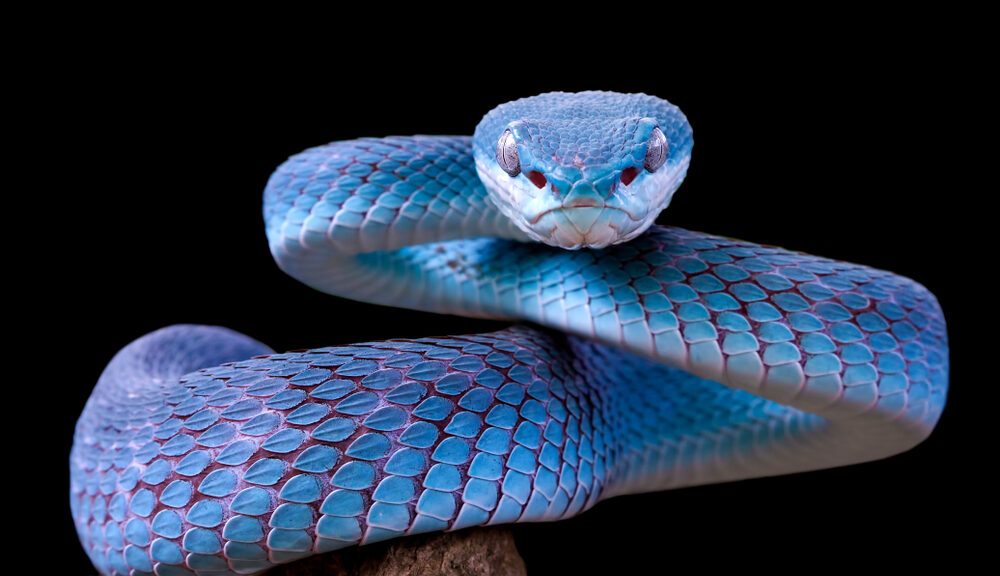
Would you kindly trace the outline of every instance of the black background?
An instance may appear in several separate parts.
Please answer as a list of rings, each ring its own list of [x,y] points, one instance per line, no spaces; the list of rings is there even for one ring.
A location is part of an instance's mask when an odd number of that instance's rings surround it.
[[[29,93],[42,106],[24,114],[34,136],[19,193],[24,204],[6,216],[34,226],[9,240],[14,258],[41,279],[24,283],[33,324],[25,333],[31,349],[46,351],[52,387],[31,388],[55,411],[43,439],[57,457],[37,490],[67,494],[66,466],[75,420],[104,365],[119,348],[145,333],[173,322],[227,325],[282,350],[375,339],[489,331],[503,324],[382,308],[321,295],[283,275],[269,257],[260,210],[261,194],[270,172],[292,153],[333,140],[394,134],[470,134],[483,113],[505,101],[546,91],[598,89],[655,94],[680,106],[693,125],[695,144],[688,177],[659,222],[886,268],[918,280],[938,296],[949,321],[953,365],[948,407],[934,435],[914,450],[884,461],[813,473],[617,498],[563,523],[516,526],[517,544],[533,575],[607,569],[637,572],[651,561],[666,572],[668,555],[716,551],[696,558],[706,567],[734,567],[792,549],[822,564],[851,567],[866,553],[888,563],[922,561],[911,549],[929,551],[936,535],[956,529],[967,473],[964,436],[972,383],[962,361],[967,339],[955,275],[968,251],[959,245],[970,225],[961,192],[954,183],[955,97],[962,74],[920,33],[889,36],[856,30],[848,37],[750,33],[632,48],[605,62],[555,49],[497,64],[505,53],[477,53],[464,63],[446,46],[425,47],[418,41],[390,47],[388,57],[351,49],[347,40],[331,40],[328,48],[279,57],[233,45],[204,50],[150,49],[112,42],[84,44],[34,68],[41,78]],[[78,544],[65,497],[53,497],[44,513],[55,517],[67,574],[94,572]]]

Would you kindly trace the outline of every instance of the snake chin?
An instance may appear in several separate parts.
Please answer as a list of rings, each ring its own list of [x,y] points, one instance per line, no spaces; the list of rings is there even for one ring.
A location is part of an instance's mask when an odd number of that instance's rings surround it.
[[[571,250],[586,248],[600,249],[628,240],[645,230],[649,225],[643,226],[633,234],[621,224],[632,227],[640,223],[625,211],[609,206],[600,207],[577,207],[552,209],[541,214],[533,225],[535,231],[542,232],[540,240],[550,245]]]

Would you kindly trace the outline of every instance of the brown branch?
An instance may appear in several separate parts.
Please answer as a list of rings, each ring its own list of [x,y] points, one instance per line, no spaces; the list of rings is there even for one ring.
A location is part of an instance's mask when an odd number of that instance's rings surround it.
[[[526,574],[524,562],[517,551],[512,533],[506,528],[467,529],[449,533],[436,533],[414,536],[361,547],[355,547],[332,553],[315,556],[272,569],[266,576],[522,576]]]

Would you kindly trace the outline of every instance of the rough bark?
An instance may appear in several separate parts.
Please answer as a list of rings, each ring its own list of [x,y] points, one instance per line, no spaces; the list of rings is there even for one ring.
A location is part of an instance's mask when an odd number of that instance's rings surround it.
[[[512,533],[507,528],[487,528],[421,535],[315,556],[273,569],[266,576],[524,576],[526,572],[524,563],[517,551]]]

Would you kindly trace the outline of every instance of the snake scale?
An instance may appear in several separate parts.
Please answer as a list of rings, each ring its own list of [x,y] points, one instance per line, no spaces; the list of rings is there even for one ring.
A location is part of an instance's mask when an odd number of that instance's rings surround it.
[[[366,342],[278,354],[253,339],[223,328],[185,325],[158,329],[127,346],[110,361],[78,421],[70,462],[70,503],[80,540],[96,568],[104,574],[251,574],[309,555],[416,533],[491,524],[553,520],[576,515],[606,497],[844,465],[880,458],[909,449],[929,435],[946,404],[948,356],[944,318],[934,295],[911,280],[884,271],[718,236],[652,225],[685,176],[692,147],[691,127],[679,109],[654,96],[586,92],[545,94],[501,105],[483,117],[473,137],[437,136],[366,138],[312,148],[292,157],[272,174],[264,194],[265,231],[278,266],[310,287],[348,298],[422,310],[526,322],[489,334]]]

